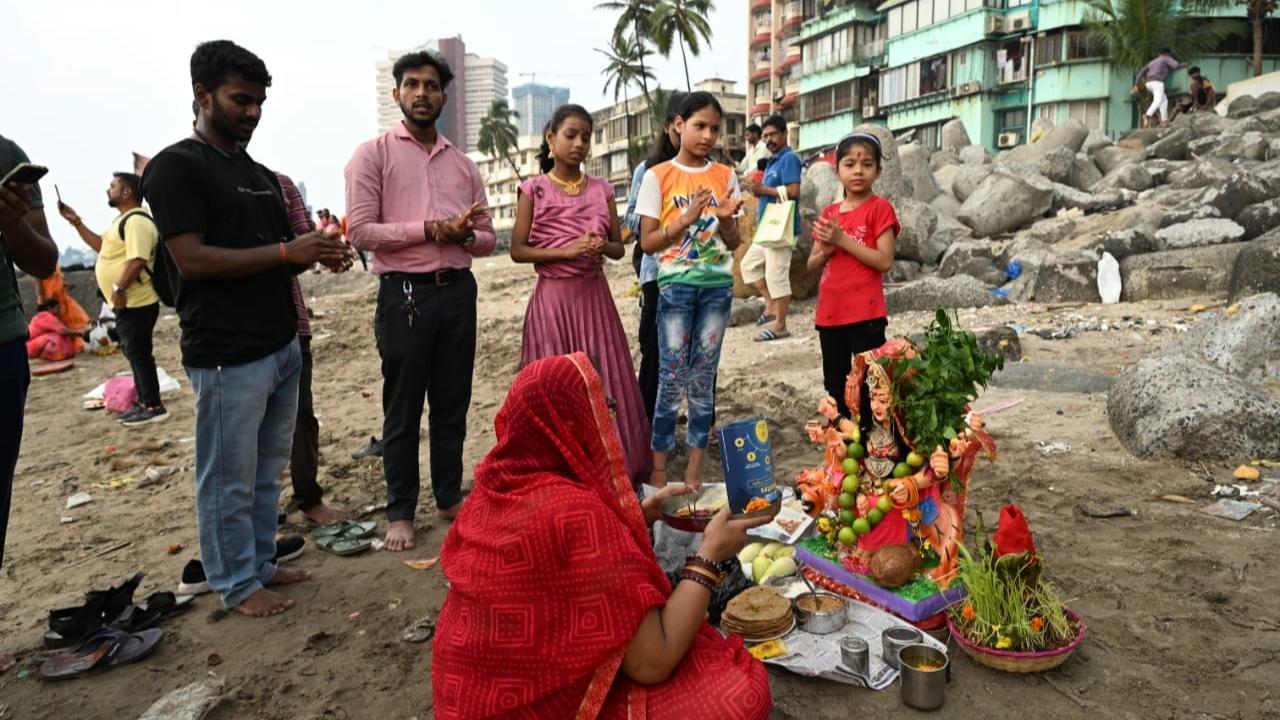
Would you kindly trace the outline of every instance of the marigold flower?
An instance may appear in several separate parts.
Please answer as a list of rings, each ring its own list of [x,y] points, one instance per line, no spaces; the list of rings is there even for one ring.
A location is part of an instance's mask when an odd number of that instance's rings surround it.
[[[1043,618],[1039,616],[1035,616],[1030,622],[1030,626],[1033,631],[1038,633],[1044,628],[1045,622]]]
[[[1012,645],[1012,641],[1010,637],[1004,636],[1000,636],[997,641],[995,647],[998,649],[1009,649]]]
[[[969,621],[973,621],[976,617],[976,612],[971,604],[966,604],[962,610],[962,616],[965,620]]]

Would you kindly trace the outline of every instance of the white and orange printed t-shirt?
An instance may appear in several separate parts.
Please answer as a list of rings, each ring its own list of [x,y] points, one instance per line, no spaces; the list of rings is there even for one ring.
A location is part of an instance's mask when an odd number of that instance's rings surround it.
[[[733,284],[732,269],[734,257],[721,238],[715,211],[726,197],[737,198],[740,193],[737,178],[732,168],[719,163],[709,162],[701,168],[688,167],[673,160],[654,166],[646,171],[637,198],[636,211],[638,215],[658,219],[660,227],[672,225],[686,208],[693,193],[702,188],[711,189],[713,198],[700,219],[692,225],[682,238],[657,254],[659,286],[676,283],[705,287],[727,287]]]

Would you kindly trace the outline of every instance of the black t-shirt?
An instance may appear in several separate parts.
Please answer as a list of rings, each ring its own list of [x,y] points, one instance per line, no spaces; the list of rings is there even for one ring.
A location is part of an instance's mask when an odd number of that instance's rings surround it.
[[[273,173],[243,152],[229,154],[198,140],[185,139],[163,150],[148,163],[142,179],[142,190],[164,241],[183,233],[202,233],[206,245],[230,248],[248,248],[275,244],[292,238],[278,182]],[[291,272],[284,266],[240,278],[182,280],[178,283],[176,305],[182,328],[181,348],[184,365],[205,368],[244,364],[264,358],[285,346],[296,336],[297,318],[291,291]]]

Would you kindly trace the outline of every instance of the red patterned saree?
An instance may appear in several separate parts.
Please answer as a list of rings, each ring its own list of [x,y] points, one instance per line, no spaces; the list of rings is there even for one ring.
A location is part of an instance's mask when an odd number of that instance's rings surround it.
[[[662,606],[672,590],[653,554],[641,509],[628,477],[621,446],[599,376],[582,353],[533,362],[517,376],[495,423],[497,445],[476,469],[474,489],[445,539],[441,567],[452,585],[437,623],[432,668],[435,716],[443,720],[486,718],[756,718],[767,718],[770,701],[767,673],[735,640],[727,640],[705,623],[685,658],[666,682],[649,687],[629,681],[619,669],[634,634],[649,609]]]

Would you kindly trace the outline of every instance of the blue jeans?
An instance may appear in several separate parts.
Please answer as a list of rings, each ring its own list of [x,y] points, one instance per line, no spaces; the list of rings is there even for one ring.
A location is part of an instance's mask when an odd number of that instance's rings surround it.
[[[278,478],[290,459],[298,402],[298,384],[302,363],[300,344],[297,339],[265,358],[241,365],[212,368],[185,367],[196,395],[196,503],[200,549],[206,577],[226,608],[235,607],[270,582],[276,570],[274,560],[280,486]]]
[[[676,420],[682,400],[688,398],[687,444],[692,448],[703,449],[707,448],[714,410],[715,379],[725,330],[728,323],[732,299],[732,288],[703,288],[689,285],[671,284],[659,289],[657,313],[659,354],[658,385],[651,444],[653,450],[664,452],[674,449]]]

